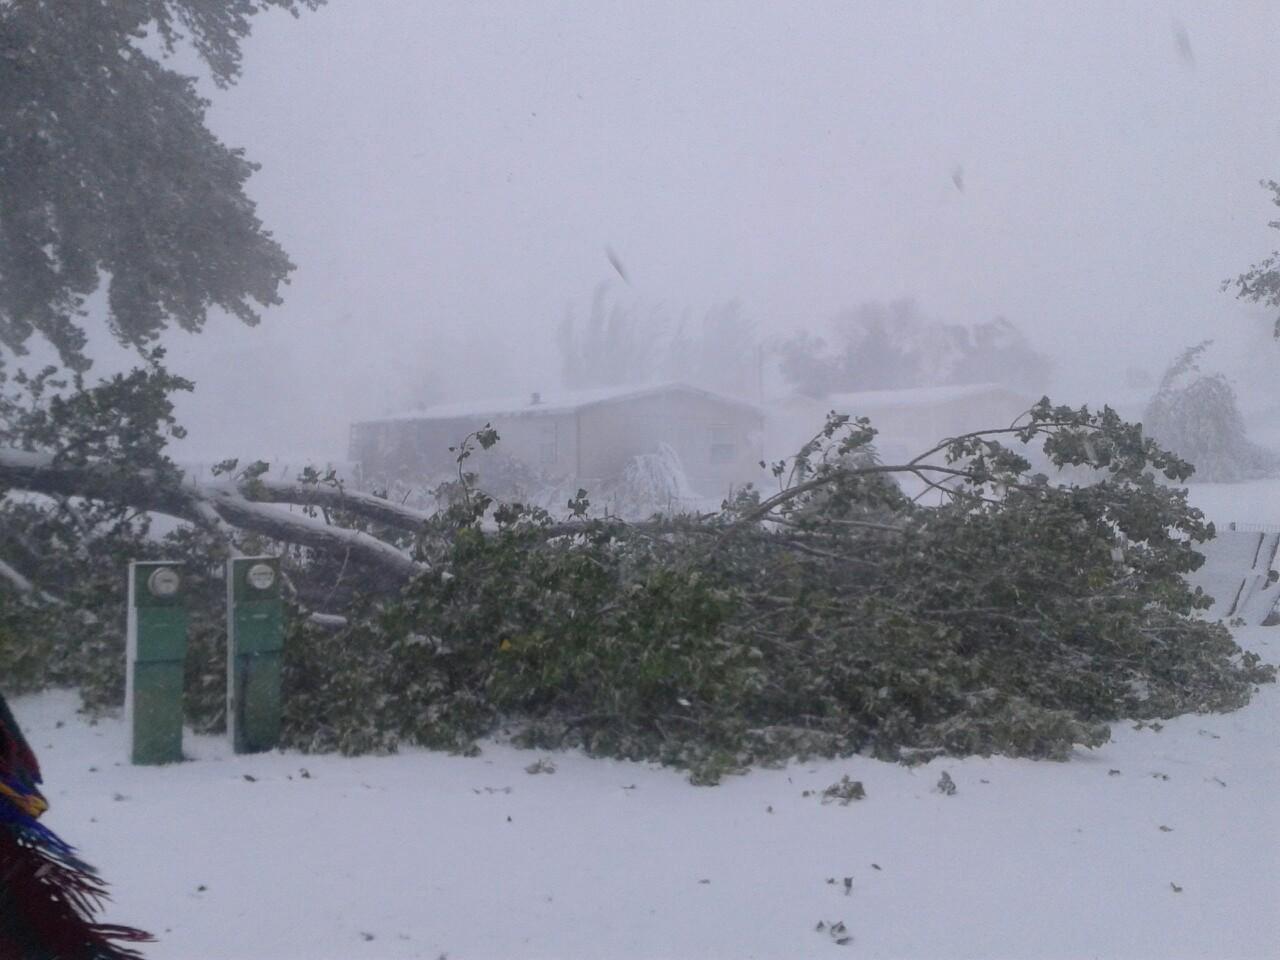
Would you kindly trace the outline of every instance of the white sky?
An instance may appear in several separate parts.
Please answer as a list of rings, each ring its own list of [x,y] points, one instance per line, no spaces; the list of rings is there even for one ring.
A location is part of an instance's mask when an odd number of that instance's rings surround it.
[[[333,0],[316,14],[261,17],[245,50],[245,76],[234,90],[211,92],[213,128],[264,166],[250,184],[263,218],[300,265],[285,300],[255,332],[222,319],[204,335],[173,340],[174,364],[200,381],[197,399],[183,407],[197,456],[282,452],[343,457],[348,421],[414,405],[425,383],[456,396],[552,388],[560,370],[549,338],[571,302],[583,309],[595,285],[614,276],[603,247],[617,250],[640,297],[696,311],[734,297],[766,333],[822,328],[832,313],[865,300],[914,296],[927,314],[956,323],[1007,316],[1059,362],[1056,389],[1102,401],[1101,384],[1134,363],[1158,372],[1181,347],[1213,335],[1228,339],[1258,328],[1258,312],[1239,305],[1217,285],[1275,247],[1274,210],[1257,180],[1280,175],[1280,5],[1270,0],[1225,4],[1096,2],[758,4],[697,2],[425,3],[420,0]],[[1179,53],[1178,28],[1189,38],[1193,62]]]

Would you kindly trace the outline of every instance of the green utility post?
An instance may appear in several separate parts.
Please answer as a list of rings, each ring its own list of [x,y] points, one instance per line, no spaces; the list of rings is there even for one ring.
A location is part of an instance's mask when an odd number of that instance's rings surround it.
[[[180,563],[162,562],[130,562],[129,568],[127,626],[126,712],[131,741],[131,762],[135,764],[163,764],[182,760],[184,662],[187,644],[187,616]]]
[[[251,753],[272,749],[278,744],[281,714],[281,656],[283,645],[283,604],[281,599],[279,560],[273,557],[244,557],[229,559],[227,573],[228,623],[228,690],[227,715],[228,735],[236,753]]]

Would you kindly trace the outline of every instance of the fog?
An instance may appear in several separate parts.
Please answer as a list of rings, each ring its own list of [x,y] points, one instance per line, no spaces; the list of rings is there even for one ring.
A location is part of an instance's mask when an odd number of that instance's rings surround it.
[[[1219,288],[1274,247],[1273,211],[1258,179],[1280,175],[1280,61],[1274,56],[1280,9],[1275,3],[810,4],[656,3],[423,4],[418,0],[333,0],[316,14],[262,16],[255,24],[238,87],[209,91],[212,128],[263,165],[249,185],[261,216],[299,265],[284,300],[252,331],[220,316],[200,336],[170,335],[172,366],[199,382],[181,413],[191,432],[183,456],[273,455],[344,457],[348,422],[408,408],[434,397],[510,394],[560,385],[555,333],[569,307],[584,315],[599,284],[621,301],[692,317],[733,299],[764,340],[823,328],[833,314],[865,302],[913,298],[925,314],[950,323],[982,323],[1004,315],[1055,363],[1046,390],[1074,401],[1104,402],[1131,366],[1157,374],[1185,345],[1216,337],[1233,363],[1279,349],[1265,337],[1270,318]],[[1246,392],[1272,387],[1256,361],[1240,382]]]

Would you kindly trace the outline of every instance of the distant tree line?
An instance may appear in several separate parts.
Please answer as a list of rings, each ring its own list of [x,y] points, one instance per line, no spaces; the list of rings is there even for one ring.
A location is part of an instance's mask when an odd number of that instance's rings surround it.
[[[1004,317],[973,325],[946,323],[923,316],[914,300],[904,299],[887,303],[867,302],[832,319],[829,340],[802,330],[781,346],[780,368],[784,378],[798,392],[820,398],[832,393],[971,383],[995,382],[1043,393],[1052,367],[1048,358],[1033,349],[1022,332]]]
[[[757,399],[768,365],[792,391],[820,398],[833,393],[996,381],[1033,392],[1043,392],[1051,370],[1050,359],[1033,349],[1024,334],[1005,317],[977,324],[946,323],[926,317],[912,299],[864,303],[832,318],[826,338],[804,328],[784,341],[766,343],[736,300],[714,306],[697,321],[687,313],[676,319],[666,307],[611,295],[605,284],[596,290],[585,318],[569,310],[556,334],[564,385],[573,389],[677,380],[735,396]]]
[[[557,334],[563,384],[570,389],[629,385],[660,381],[680,381],[733,396],[755,398],[758,391],[760,348],[753,321],[745,316],[737,300],[715,305],[696,321],[689,312],[675,318],[663,305],[647,306],[633,299],[611,297],[608,285],[600,285],[594,293],[587,314],[581,320],[572,308],[566,313]]]

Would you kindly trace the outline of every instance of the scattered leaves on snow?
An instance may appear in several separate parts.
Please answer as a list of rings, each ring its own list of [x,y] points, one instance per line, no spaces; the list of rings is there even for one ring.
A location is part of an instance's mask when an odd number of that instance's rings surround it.
[[[852,940],[843,921],[837,921],[833,923],[827,923],[820,920],[815,926],[815,932],[826,932],[835,943],[842,946],[849,944]]]
[[[845,774],[841,780],[827,787],[822,793],[822,803],[826,804],[837,801],[841,806],[848,806],[852,801],[864,799],[866,795],[865,790],[861,781],[853,781]]]

